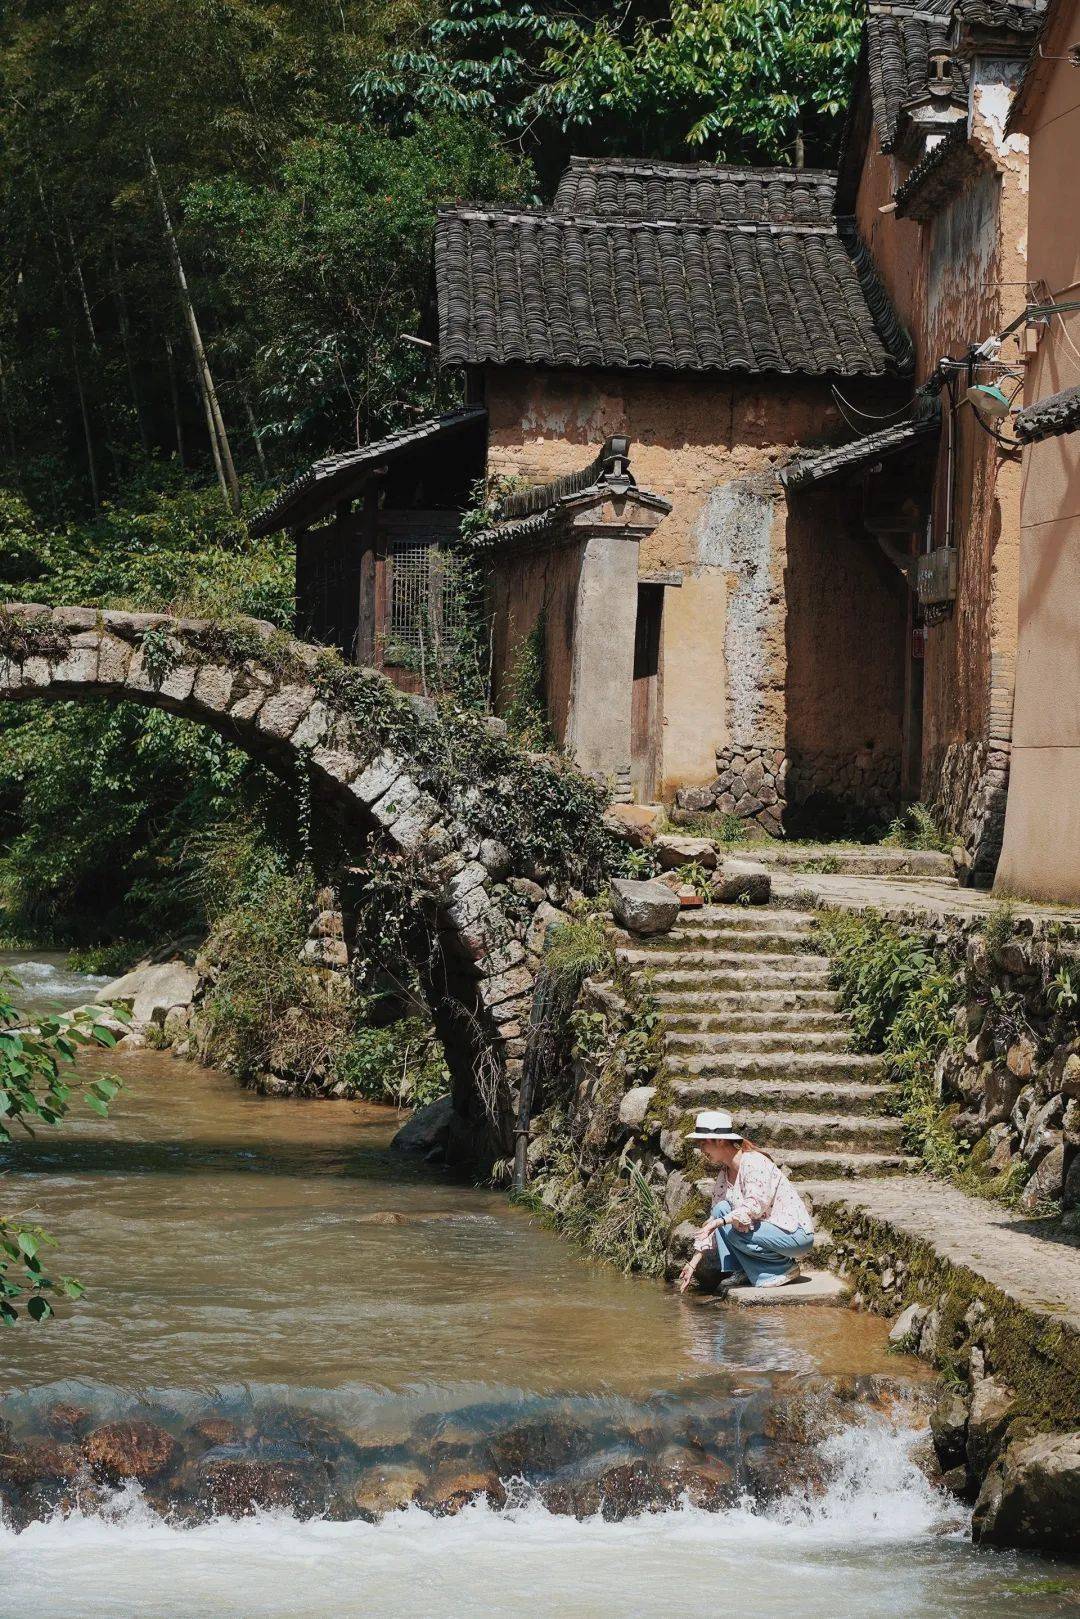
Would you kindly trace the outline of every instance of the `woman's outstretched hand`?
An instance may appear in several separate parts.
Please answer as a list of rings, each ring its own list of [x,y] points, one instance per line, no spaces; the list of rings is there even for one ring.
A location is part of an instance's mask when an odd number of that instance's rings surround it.
[[[678,1286],[680,1294],[685,1293],[703,1256],[701,1251],[683,1267],[679,1275]]]

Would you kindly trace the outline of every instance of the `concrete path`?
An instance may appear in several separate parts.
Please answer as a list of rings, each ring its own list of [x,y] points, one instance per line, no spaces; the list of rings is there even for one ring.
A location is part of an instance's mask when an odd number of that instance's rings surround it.
[[[904,1234],[928,1242],[942,1259],[971,1271],[1028,1310],[1056,1318],[1080,1333],[1080,1239],[1062,1236],[1055,1221],[1030,1219],[986,1200],[970,1197],[953,1187],[921,1176],[857,1181],[812,1181],[799,1186],[800,1193],[809,1194],[817,1211],[831,1203],[862,1210]]]

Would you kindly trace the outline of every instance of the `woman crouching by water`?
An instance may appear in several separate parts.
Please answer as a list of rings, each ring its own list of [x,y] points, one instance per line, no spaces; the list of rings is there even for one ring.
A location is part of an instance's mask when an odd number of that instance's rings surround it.
[[[699,1143],[705,1162],[717,1169],[710,1216],[695,1237],[696,1254],[680,1275],[680,1291],[685,1291],[700,1264],[707,1261],[707,1279],[711,1284],[746,1280],[754,1287],[783,1286],[800,1276],[800,1260],[813,1250],[813,1223],[805,1204],[773,1160],[734,1128],[731,1114],[718,1110],[699,1113],[688,1141]]]

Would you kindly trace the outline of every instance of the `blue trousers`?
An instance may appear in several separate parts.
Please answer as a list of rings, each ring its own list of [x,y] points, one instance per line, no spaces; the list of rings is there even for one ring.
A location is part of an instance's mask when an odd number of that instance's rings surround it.
[[[784,1274],[813,1250],[813,1235],[801,1227],[792,1232],[785,1231],[767,1220],[762,1220],[745,1233],[728,1226],[715,1232],[716,1251],[722,1271],[743,1271],[751,1285],[757,1285],[761,1278]],[[723,1202],[712,1209],[713,1218],[726,1218],[731,1208]]]

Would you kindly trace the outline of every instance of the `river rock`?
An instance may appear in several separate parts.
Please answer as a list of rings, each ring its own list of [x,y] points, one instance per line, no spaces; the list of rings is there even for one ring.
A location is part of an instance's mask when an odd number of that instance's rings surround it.
[[[417,1500],[427,1480],[427,1473],[417,1465],[409,1462],[376,1466],[363,1473],[354,1487],[353,1502],[360,1516],[369,1521],[376,1521],[387,1513],[402,1510]]]
[[[1003,1444],[1008,1426],[1016,1411],[1015,1396],[1012,1390],[990,1378],[985,1378],[974,1385],[968,1418],[967,1439],[967,1456],[970,1470],[974,1478],[981,1479],[989,1471]]]
[[[118,1485],[130,1478],[144,1485],[159,1480],[172,1470],[181,1455],[181,1447],[172,1435],[155,1423],[144,1420],[123,1420],[103,1425],[92,1431],[83,1443],[83,1453],[95,1477],[111,1485]]]
[[[326,1473],[298,1448],[271,1446],[262,1451],[244,1451],[237,1447],[221,1447],[206,1454],[199,1462],[194,1477],[195,1490],[201,1502],[213,1515],[240,1518],[252,1515],[257,1510],[285,1509],[299,1516],[310,1516],[323,1510],[327,1499]]]
[[[0,1479],[18,1489],[31,1489],[39,1486],[70,1482],[76,1478],[83,1466],[83,1458],[77,1446],[51,1438],[32,1438],[21,1444],[5,1446],[0,1458]]]
[[[452,1462],[438,1468],[432,1477],[425,1482],[418,1496],[420,1504],[437,1516],[453,1516],[472,1501],[484,1496],[491,1506],[500,1507],[505,1504],[506,1490],[494,1469]]]
[[[657,881],[641,881],[617,878],[612,880],[610,887],[613,917],[620,925],[637,934],[651,935],[669,931],[680,912],[680,902],[677,894],[664,884]]]
[[[163,1022],[168,1012],[175,1008],[189,1006],[194,998],[199,979],[195,968],[180,960],[142,965],[105,986],[94,998],[97,1004],[131,1003],[133,1023],[137,1025],[146,1025],[156,1021]]]
[[[238,1424],[232,1420],[224,1417],[206,1416],[191,1424],[187,1432],[197,1448],[207,1449],[240,1443],[245,1436]]]
[[[935,1453],[942,1472],[947,1473],[964,1464],[966,1457],[969,1408],[968,1401],[958,1389],[950,1389],[942,1394],[930,1417],[930,1424]]]
[[[1047,1434],[1011,1443],[998,1465],[985,1480],[974,1509],[972,1532],[976,1541],[999,1546],[1037,1548],[1070,1556],[1080,1552],[1080,1432]]]
[[[920,1332],[927,1315],[927,1308],[917,1303],[913,1303],[904,1310],[893,1324],[888,1335],[890,1344],[896,1347],[909,1343],[917,1343]]]
[[[588,1428],[569,1415],[555,1412],[540,1418],[521,1421],[503,1429],[489,1440],[487,1449],[492,1463],[501,1478],[526,1477],[554,1473],[587,1455],[592,1447],[592,1436]]]
[[[714,902],[765,904],[771,899],[771,875],[765,866],[753,861],[726,857],[720,870],[710,885]]]
[[[69,1402],[57,1402],[49,1407],[45,1415],[45,1425],[50,1434],[62,1440],[81,1440],[91,1428],[93,1419],[84,1408]]]
[[[436,1149],[444,1148],[449,1138],[453,1116],[453,1104],[450,1096],[445,1096],[417,1109],[410,1118],[393,1137],[390,1148],[400,1152],[426,1155]]]
[[[597,1479],[602,1516],[608,1521],[617,1522],[646,1511],[656,1511],[672,1506],[678,1497],[678,1487],[673,1477],[660,1467],[639,1457],[607,1466]]]

